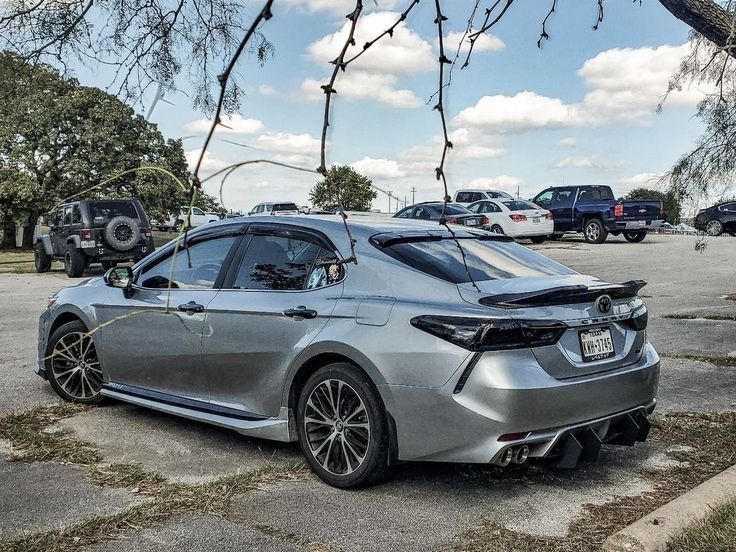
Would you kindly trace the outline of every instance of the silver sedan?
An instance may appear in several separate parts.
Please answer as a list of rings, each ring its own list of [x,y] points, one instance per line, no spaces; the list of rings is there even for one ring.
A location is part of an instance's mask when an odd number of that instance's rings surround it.
[[[597,458],[602,444],[630,445],[646,439],[658,384],[659,358],[646,338],[647,310],[637,293],[645,282],[608,283],[577,273],[500,235],[457,227],[452,234],[434,222],[356,216],[348,221],[358,263],[347,262],[352,248],[339,216],[233,218],[190,231],[186,244],[173,241],[131,268],[117,267],[78,286],[61,290],[40,317],[37,372],[66,400],[92,404],[108,397],[268,439],[298,441],[311,467],[326,483],[345,488],[380,482],[394,462],[415,460],[486,463],[502,466],[539,458],[566,467]]]

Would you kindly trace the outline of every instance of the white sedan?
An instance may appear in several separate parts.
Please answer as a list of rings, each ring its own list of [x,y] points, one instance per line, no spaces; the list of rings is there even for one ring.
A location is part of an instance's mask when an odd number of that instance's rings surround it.
[[[488,224],[484,227],[494,232],[504,234],[516,238],[529,238],[535,243],[543,243],[554,231],[554,220],[551,212],[528,201],[511,198],[497,198],[490,200],[482,200],[471,204],[466,208],[475,213],[485,215],[488,219]]]

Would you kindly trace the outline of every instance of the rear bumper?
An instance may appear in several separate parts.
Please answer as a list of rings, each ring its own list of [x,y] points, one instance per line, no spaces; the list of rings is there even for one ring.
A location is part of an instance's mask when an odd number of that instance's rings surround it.
[[[494,462],[506,447],[532,440],[535,446],[530,448],[530,457],[548,456],[562,436],[579,427],[585,427],[635,411],[646,414],[655,404],[659,373],[659,358],[651,345],[647,344],[639,361],[632,365],[596,375],[560,380],[551,377],[539,365],[530,351],[512,351],[483,354],[472,369],[466,383],[459,392],[453,392],[466,367],[462,367],[443,387],[433,388],[385,385],[380,388],[384,401],[396,422],[399,459],[420,460],[483,463]],[[498,437],[514,433],[525,435],[520,441],[501,442]]]
[[[141,259],[154,251],[153,241],[151,238],[147,243],[137,245],[133,248],[127,251],[120,251],[112,249],[104,245],[92,247],[86,247],[82,249],[86,256],[96,261],[124,261]]]
[[[610,220],[606,226],[607,231],[625,231],[648,230],[653,230],[659,228],[663,222],[662,220],[654,220],[650,221],[646,220],[621,221],[615,220]]]

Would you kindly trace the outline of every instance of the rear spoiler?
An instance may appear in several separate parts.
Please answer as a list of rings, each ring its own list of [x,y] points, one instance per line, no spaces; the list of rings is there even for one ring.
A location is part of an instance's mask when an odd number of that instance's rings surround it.
[[[602,295],[608,295],[613,299],[624,299],[636,297],[639,291],[648,283],[644,280],[632,280],[623,283],[593,288],[583,285],[575,285],[563,286],[536,291],[522,293],[493,295],[481,298],[479,302],[486,306],[505,308],[537,307],[585,303],[592,303]]]

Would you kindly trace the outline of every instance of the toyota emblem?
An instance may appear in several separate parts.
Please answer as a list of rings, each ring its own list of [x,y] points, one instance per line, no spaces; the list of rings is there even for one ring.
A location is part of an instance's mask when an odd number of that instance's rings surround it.
[[[610,312],[612,305],[612,298],[608,295],[602,295],[596,300],[596,304],[598,311],[604,314]]]

